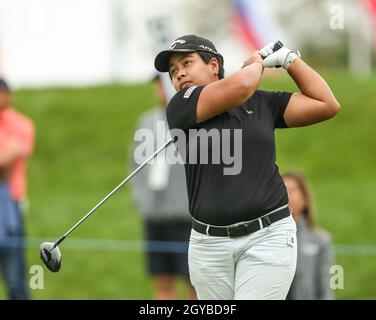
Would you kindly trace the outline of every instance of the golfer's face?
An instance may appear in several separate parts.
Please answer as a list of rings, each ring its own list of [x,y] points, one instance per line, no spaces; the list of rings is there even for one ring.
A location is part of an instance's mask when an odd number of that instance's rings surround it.
[[[170,67],[169,71],[172,81],[174,88],[178,91],[190,87],[194,85],[206,85],[216,80],[217,80],[216,71],[218,67],[215,59],[207,64],[201,58],[198,53],[194,52],[193,53],[183,54],[176,54],[171,57],[170,62]]]

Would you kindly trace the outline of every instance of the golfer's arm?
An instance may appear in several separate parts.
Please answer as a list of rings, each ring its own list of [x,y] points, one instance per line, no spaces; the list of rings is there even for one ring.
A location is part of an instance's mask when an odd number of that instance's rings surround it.
[[[336,99],[328,85],[322,77],[310,67],[300,59],[296,59],[288,68],[288,72],[300,90],[300,93],[294,93],[291,97],[285,112],[284,117],[286,124],[290,127],[295,127],[304,126],[320,122],[328,119],[336,115],[340,108],[340,105]]]
[[[204,87],[200,95],[197,105],[196,114],[198,123],[202,122],[224,112],[240,106],[248,100],[254,93],[257,89],[259,85],[263,70],[263,65],[260,63],[253,63],[236,72],[230,76],[212,83]]]

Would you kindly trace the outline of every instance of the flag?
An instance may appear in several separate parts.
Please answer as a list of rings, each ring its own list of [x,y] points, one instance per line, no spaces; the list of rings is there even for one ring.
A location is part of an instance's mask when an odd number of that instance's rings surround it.
[[[233,5],[232,24],[235,35],[246,48],[251,50],[251,51],[260,49],[268,43],[277,41],[278,40],[285,41],[286,39],[283,34],[283,31],[271,14],[267,9],[262,2],[258,2],[254,0],[233,0]]]
[[[363,0],[363,3],[370,17],[371,21],[372,32],[373,46],[374,51],[376,54],[376,0]]]

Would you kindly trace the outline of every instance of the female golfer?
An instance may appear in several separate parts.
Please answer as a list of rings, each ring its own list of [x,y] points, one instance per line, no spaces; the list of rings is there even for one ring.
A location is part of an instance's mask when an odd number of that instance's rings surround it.
[[[285,47],[273,52],[273,44],[265,46],[260,52],[255,52],[244,64],[242,69],[224,79],[223,58],[211,41],[194,35],[188,35],[176,39],[168,50],[160,52],[155,59],[155,68],[161,72],[168,72],[177,93],[171,100],[167,109],[167,117],[170,128],[184,133],[186,150],[181,150],[181,144],[177,143],[185,163],[190,212],[193,218],[188,260],[191,280],[200,299],[285,299],[291,284],[296,268],[296,225],[289,211],[287,192],[276,165],[275,128],[286,128],[310,125],[333,117],[339,111],[339,104],[325,81],[311,68],[301,60],[295,52]],[[295,82],[300,92],[274,92],[257,90],[264,68],[282,66]],[[234,161],[241,162],[241,170],[230,170],[226,151],[230,150]],[[222,152],[221,157],[214,156],[216,150]],[[202,137],[205,130],[208,134],[206,141]],[[207,151],[206,157],[200,157]]]

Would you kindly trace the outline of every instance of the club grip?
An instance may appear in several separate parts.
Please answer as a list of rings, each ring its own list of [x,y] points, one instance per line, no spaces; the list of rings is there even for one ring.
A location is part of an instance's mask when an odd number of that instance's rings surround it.
[[[281,48],[283,47],[283,43],[281,41],[277,41],[274,45],[273,50],[273,52],[275,52]]]
[[[273,48],[273,52],[275,52],[281,48],[283,47],[283,43],[282,42],[278,40],[274,45]],[[264,59],[267,57],[263,56],[261,57]]]

